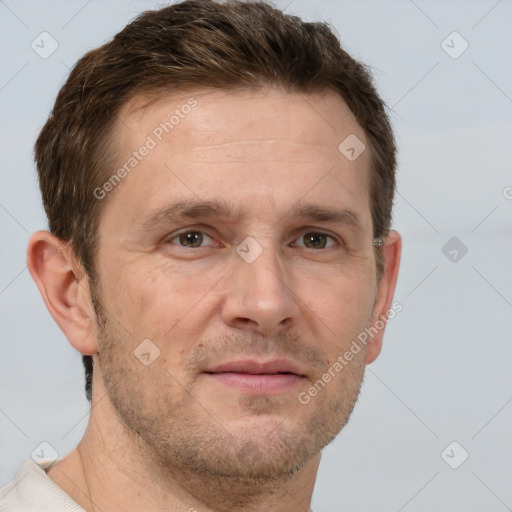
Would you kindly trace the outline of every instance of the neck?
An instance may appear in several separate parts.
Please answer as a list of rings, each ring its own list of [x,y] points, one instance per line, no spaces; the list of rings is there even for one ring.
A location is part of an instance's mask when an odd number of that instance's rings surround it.
[[[199,474],[180,468],[165,466],[152,455],[152,449],[137,436],[127,430],[119,421],[107,397],[91,407],[91,414],[88,427],[78,447],[59,463],[48,470],[48,476],[88,512],[104,512],[117,509],[129,512],[133,510],[191,512],[308,512],[321,454],[311,459],[293,475],[267,481]]]

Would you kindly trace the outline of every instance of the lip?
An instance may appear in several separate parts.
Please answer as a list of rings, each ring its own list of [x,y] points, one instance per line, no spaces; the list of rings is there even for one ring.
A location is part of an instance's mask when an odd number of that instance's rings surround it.
[[[264,374],[269,375],[284,374],[282,373],[291,374],[304,377],[304,375],[300,368],[293,362],[285,359],[274,359],[263,362],[253,359],[246,359],[242,360],[237,360],[224,363],[207,369],[204,373],[226,373],[230,372],[256,375],[260,375]]]
[[[275,359],[263,362],[255,360],[246,359],[227,362],[208,369],[204,373],[217,382],[230,387],[234,387],[246,393],[261,395],[272,395],[281,393],[294,387],[298,384],[304,382],[305,376],[298,366],[292,362],[284,359]]]

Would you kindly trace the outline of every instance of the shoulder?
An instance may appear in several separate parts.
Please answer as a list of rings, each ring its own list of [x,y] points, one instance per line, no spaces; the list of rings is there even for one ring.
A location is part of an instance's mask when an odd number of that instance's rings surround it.
[[[0,489],[0,512],[85,512],[82,508],[77,505],[68,495],[49,478],[44,469],[32,460],[29,459],[23,462],[13,479]]]

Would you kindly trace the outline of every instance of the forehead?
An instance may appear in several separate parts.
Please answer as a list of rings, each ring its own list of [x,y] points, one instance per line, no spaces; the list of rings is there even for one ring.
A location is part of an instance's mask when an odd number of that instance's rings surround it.
[[[314,146],[318,149],[327,149],[333,156],[340,157],[338,145],[347,135],[354,134],[364,141],[366,137],[350,109],[340,95],[330,90],[308,94],[297,92],[291,93],[277,87],[263,88],[257,89],[197,91],[177,92],[169,94],[160,93],[157,97],[135,96],[120,109],[112,136],[127,150],[137,146],[141,135],[152,135],[163,146],[181,148],[205,146],[205,150],[231,142],[240,142],[246,134],[257,138],[252,140],[294,141],[305,146]],[[280,151],[276,145],[272,151]]]
[[[275,213],[279,206],[288,209],[307,192],[311,200],[317,193],[319,201],[339,203],[343,196],[354,203],[366,197],[369,168],[369,151],[364,151],[354,162],[347,159],[339,149],[340,143],[353,135],[366,146],[366,137],[351,111],[339,95],[331,91],[311,94],[291,93],[278,89],[234,91],[189,91],[170,94],[148,102],[148,97],[136,97],[124,105],[120,112],[112,134],[118,168],[124,166],[129,171],[113,192],[108,207],[131,205],[125,215],[137,223],[142,216],[178,198],[208,200],[212,193],[231,198],[234,208],[251,209],[250,198],[267,197]]]

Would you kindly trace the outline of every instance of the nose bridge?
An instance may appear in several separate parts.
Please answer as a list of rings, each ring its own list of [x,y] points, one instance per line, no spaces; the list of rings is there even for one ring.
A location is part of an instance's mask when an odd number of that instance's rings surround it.
[[[244,264],[241,265],[241,271],[248,274],[250,283],[252,284],[253,289],[262,292],[266,291],[270,293],[275,292],[283,292],[287,289],[286,278],[286,270],[284,267],[282,257],[279,250],[273,243],[271,237],[259,238],[259,241],[254,238],[250,237],[245,246],[239,248],[239,254],[243,251],[249,249],[250,259],[244,259]]]

